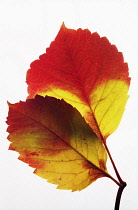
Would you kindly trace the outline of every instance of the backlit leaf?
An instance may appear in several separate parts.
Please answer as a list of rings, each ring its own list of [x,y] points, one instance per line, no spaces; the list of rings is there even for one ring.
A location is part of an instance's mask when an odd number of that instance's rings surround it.
[[[35,169],[34,173],[41,177],[46,179],[51,183],[58,185],[58,189],[68,189],[73,191],[82,190],[98,178],[103,177],[108,177],[109,175],[106,168],[106,162],[107,156],[103,144],[85,121],[77,110],[63,100],[56,99],[51,97],[36,96],[34,99],[27,99],[26,102],[21,102],[14,104],[9,104],[9,114],[7,120],[9,134],[8,138],[11,143],[9,149],[19,152],[19,159],[27,163]]]
[[[52,96],[61,99],[63,99],[77,109],[89,124],[98,137],[103,141],[112,133],[115,131],[119,124],[128,98],[128,91],[130,80],[128,76],[128,67],[126,63],[124,63],[122,53],[119,52],[115,46],[110,44],[106,37],[101,37],[96,33],[92,33],[92,35],[88,29],[83,30],[81,29],[75,30],[66,28],[64,24],[62,24],[61,28],[56,38],[47,49],[45,54],[41,55],[40,58],[32,63],[30,68],[27,73],[27,79],[29,98],[33,98],[37,94],[44,96]]]

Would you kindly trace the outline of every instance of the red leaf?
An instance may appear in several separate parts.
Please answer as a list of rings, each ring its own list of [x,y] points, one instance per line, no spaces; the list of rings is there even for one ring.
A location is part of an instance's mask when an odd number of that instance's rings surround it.
[[[119,52],[115,46],[110,44],[106,37],[101,37],[96,33],[92,33],[92,35],[88,29],[83,30],[81,29],[75,30],[66,28],[64,24],[63,24],[56,38],[47,49],[46,53],[40,56],[39,60],[34,61],[27,73],[27,79],[29,98],[33,98],[37,94],[44,96],[47,95],[58,98],[62,98],[76,108],[77,108],[82,115],[89,124],[93,130],[101,140],[104,140],[117,128],[122,116],[128,96],[127,95],[130,79],[128,76],[128,67],[126,63],[124,63],[122,53]]]

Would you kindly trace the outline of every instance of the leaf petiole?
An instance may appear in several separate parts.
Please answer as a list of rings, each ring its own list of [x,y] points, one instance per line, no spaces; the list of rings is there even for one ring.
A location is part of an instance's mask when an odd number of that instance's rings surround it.
[[[110,175],[107,176],[113,181],[120,187],[122,186],[120,182],[119,182],[114,178]]]
[[[124,189],[127,185],[126,182],[123,181],[117,169],[112,157],[110,152],[106,144],[106,142],[103,142],[104,145],[109,157],[115,172],[118,179],[118,181],[117,181],[112,177],[109,176],[109,178],[111,178],[119,187],[117,194],[115,203],[115,207],[114,210],[119,210],[120,204],[122,193]]]
[[[105,142],[104,141],[104,145],[109,157],[115,172],[117,177],[120,184],[122,185],[123,182],[124,184],[124,182],[121,177],[117,169],[112,157],[110,152]]]
[[[121,197],[122,195],[122,193],[125,187],[127,186],[126,182],[123,182],[119,188],[117,194],[115,204],[115,206],[114,210],[119,210]]]

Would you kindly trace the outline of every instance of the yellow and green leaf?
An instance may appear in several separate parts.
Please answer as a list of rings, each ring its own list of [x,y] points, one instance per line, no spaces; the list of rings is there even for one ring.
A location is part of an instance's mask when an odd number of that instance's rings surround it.
[[[77,110],[63,100],[56,99],[52,97],[43,97],[38,95],[33,99],[28,99],[24,102],[20,102],[15,104],[9,104],[9,114],[7,120],[9,134],[8,139],[11,143],[9,149],[19,152],[19,159],[27,163],[35,169],[34,173],[43,178],[48,180],[48,182],[58,185],[58,189],[66,189],[74,191],[83,189],[100,177],[106,177],[110,176],[107,171],[106,166],[107,155],[104,146]]]

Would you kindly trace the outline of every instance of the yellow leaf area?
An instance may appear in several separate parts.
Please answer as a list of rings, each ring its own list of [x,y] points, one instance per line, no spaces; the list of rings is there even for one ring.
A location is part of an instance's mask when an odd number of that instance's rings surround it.
[[[110,80],[105,83],[103,83],[93,90],[85,102],[80,98],[82,97],[78,97],[76,96],[80,94],[76,91],[77,95],[75,95],[71,90],[65,90],[50,86],[48,91],[38,92],[38,94],[44,96],[46,95],[54,97],[59,99],[63,99],[77,109],[85,119],[92,129],[96,134],[98,138],[105,141],[108,136],[114,132],[117,128],[119,124],[123,114],[125,106],[129,96],[127,95],[129,86],[128,85],[125,81],[117,80]]]
[[[9,134],[8,138],[11,142],[9,149],[17,151],[20,154],[19,159],[27,163],[35,169],[34,173],[43,178],[48,180],[48,182],[58,185],[58,189],[65,189],[74,191],[81,190],[85,188],[97,179],[101,177],[110,177],[107,171],[106,166],[107,155],[104,147],[102,143],[82,117],[78,111],[64,101],[50,97],[37,96],[33,99],[29,99],[25,102],[21,102],[14,104],[9,104],[9,115],[7,119],[8,129]]]

